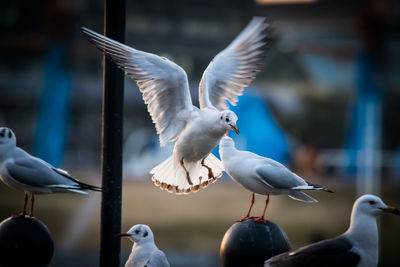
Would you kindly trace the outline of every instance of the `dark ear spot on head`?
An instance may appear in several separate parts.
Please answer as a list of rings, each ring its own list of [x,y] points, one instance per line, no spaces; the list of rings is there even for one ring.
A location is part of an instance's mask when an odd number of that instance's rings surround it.
[[[148,236],[148,232],[146,230],[143,236],[143,237],[147,237]]]
[[[12,138],[12,134],[10,130],[8,136],[10,138]]]
[[[220,118],[222,121],[223,117],[223,116],[221,116]]]

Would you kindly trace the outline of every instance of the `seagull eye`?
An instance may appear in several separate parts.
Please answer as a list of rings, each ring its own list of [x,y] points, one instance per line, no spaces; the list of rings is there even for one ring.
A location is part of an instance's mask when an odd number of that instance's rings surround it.
[[[135,230],[135,233],[138,234],[140,233],[140,230]]]
[[[229,118],[224,119],[227,121],[225,122],[229,122]]]
[[[372,200],[371,201],[370,199],[369,204],[374,205],[376,202]]]

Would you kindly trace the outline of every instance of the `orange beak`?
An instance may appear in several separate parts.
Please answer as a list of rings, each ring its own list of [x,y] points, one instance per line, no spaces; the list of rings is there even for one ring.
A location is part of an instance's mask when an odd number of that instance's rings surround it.
[[[117,235],[120,237],[125,237],[130,236],[128,233],[124,232]]]
[[[391,213],[396,215],[400,215],[400,210],[394,207],[389,206],[386,208],[381,208],[381,210],[385,211],[383,212]]]
[[[234,130],[239,136],[240,132],[239,129],[235,126],[231,126],[232,130]]]

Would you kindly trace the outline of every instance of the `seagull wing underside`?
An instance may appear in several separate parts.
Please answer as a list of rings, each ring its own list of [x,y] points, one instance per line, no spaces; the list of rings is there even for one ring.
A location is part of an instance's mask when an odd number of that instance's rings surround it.
[[[163,146],[170,141],[174,141],[185,126],[193,108],[189,88],[187,76],[184,70],[172,61],[154,54],[143,52],[127,46],[83,27],[82,32],[96,47],[108,56],[110,60],[117,64],[129,77],[136,81],[147,107],[160,138],[160,144]]]
[[[351,250],[353,246],[351,242],[346,238],[342,236],[321,241],[299,249],[293,252],[287,252],[276,256],[266,261],[265,266],[276,267],[299,266],[306,266],[310,267],[317,266],[356,266],[360,260],[360,256]]]
[[[255,78],[256,74],[260,71],[266,48],[266,38],[267,36],[265,32],[269,25],[263,17],[254,17],[242,32],[234,39],[230,45],[214,57],[203,74],[199,87],[199,96],[200,108],[207,108],[227,109],[226,99],[234,106],[237,101],[242,92]]]

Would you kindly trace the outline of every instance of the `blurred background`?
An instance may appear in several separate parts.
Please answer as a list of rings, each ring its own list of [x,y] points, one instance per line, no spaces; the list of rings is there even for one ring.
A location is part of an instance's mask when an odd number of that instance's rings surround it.
[[[237,146],[280,161],[311,182],[330,188],[336,194],[312,193],[320,202],[316,204],[304,204],[282,196],[272,197],[266,217],[280,225],[287,234],[293,248],[340,234],[347,229],[352,205],[357,196],[367,192],[380,195],[387,204],[400,206],[400,31],[400,2],[395,0],[213,0],[133,1],[127,1],[126,43],[138,49],[168,57],[185,69],[188,75],[193,101],[197,105],[197,87],[203,71],[214,56],[229,44],[254,15],[265,16],[271,21],[269,49],[263,69],[233,109],[238,114],[241,136],[234,136]],[[20,147],[58,167],[62,167],[85,182],[100,185],[102,74],[102,55],[80,33],[80,27],[85,26],[98,32],[103,33],[103,2],[91,0],[79,1],[56,0],[40,1],[3,0],[0,4],[0,125],[14,129]],[[251,194],[225,176],[206,189],[187,196],[177,196],[161,191],[152,184],[148,171],[170,154],[173,145],[160,149],[156,132],[135,83],[127,78],[125,83],[123,223],[123,232],[139,222],[150,225],[154,232],[157,245],[166,252],[172,266],[219,266],[219,246],[225,232],[235,220],[246,215]],[[38,196],[35,215],[48,226],[55,240],[54,266],[98,266],[100,194],[93,193],[88,196],[70,195]],[[398,266],[399,217],[383,216],[380,221],[380,266]],[[23,193],[15,191],[0,183],[0,221],[21,211],[23,203]],[[122,263],[126,260],[131,248],[129,240],[122,240]],[[262,212],[264,197],[257,196],[253,216]]]

